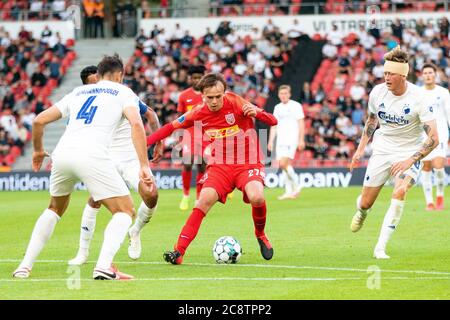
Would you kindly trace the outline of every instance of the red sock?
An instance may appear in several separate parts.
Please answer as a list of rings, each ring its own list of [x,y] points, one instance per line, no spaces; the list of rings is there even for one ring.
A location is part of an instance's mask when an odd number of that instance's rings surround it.
[[[192,174],[192,170],[188,171],[183,168],[182,171],[182,176],[183,190],[183,194],[187,196],[189,196],[190,190],[190,185]]]
[[[175,248],[183,255],[191,242],[193,241],[197,234],[203,219],[205,217],[205,213],[201,210],[197,208],[194,208],[191,214],[185,224],[181,232],[179,237]]]
[[[198,171],[196,179],[196,186],[197,196],[196,194],[197,198],[196,198],[198,201],[200,194],[203,184],[200,183],[200,182],[204,175],[204,173]]]
[[[252,206],[252,215],[254,223],[255,229],[255,233],[256,237],[260,237],[264,235],[264,231],[266,220],[266,215],[267,207],[266,209],[266,204],[265,201],[262,205],[258,206]]]

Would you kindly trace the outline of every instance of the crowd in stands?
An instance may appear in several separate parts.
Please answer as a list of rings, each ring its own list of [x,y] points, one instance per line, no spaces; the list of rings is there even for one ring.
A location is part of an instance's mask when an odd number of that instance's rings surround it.
[[[54,19],[59,20],[67,18],[65,12],[67,4],[65,0],[34,0],[30,1],[24,0],[0,0],[0,20],[6,21],[29,20],[49,20]]]
[[[75,53],[70,49],[74,44],[73,40],[63,42],[58,32],[46,27],[37,38],[32,32],[22,27],[17,38],[12,38],[4,28],[0,25],[0,166],[10,166],[23,151],[24,144],[29,141],[32,123],[35,116],[51,105],[48,98],[53,89],[57,86],[75,57]]]
[[[450,75],[450,62],[449,21],[444,17],[438,26],[427,25],[420,20],[415,29],[406,29],[398,19],[386,33],[374,25],[367,29],[361,26],[358,32],[342,33],[336,25],[324,38],[316,34],[314,38],[326,42],[322,49],[323,60],[312,81],[303,83],[300,100],[306,115],[306,149],[298,158],[297,165],[306,166],[311,159],[321,159],[325,162],[338,160],[347,161],[357,147],[365,120],[369,93],[376,84],[383,82],[383,54],[399,44],[410,52],[411,73],[408,80],[421,86],[420,70],[425,62],[433,62],[439,67],[438,82],[448,88]],[[187,67],[192,64],[204,64],[209,72],[221,72],[225,77],[231,89],[260,107],[264,107],[270,90],[274,89],[274,82],[282,73],[296,39],[279,32],[279,28],[269,20],[264,30],[254,30],[253,34],[244,38],[238,36],[231,30],[227,21],[223,22],[217,30],[207,30],[204,36],[196,39],[179,25],[170,32],[156,26],[147,34],[142,30],[136,40],[136,51],[126,69],[125,82],[146,101],[156,109],[163,123],[176,118],[176,106],[179,93],[188,86]],[[368,147],[367,156],[372,151]]]

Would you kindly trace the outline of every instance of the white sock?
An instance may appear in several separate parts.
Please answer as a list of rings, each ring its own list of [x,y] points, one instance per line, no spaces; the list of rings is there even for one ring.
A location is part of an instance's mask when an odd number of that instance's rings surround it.
[[[445,169],[443,168],[439,169],[435,169],[436,183],[437,184],[436,193],[437,196],[444,196],[445,182],[446,176]]]
[[[91,207],[88,203],[86,205],[83,212],[81,223],[81,227],[79,245],[79,253],[83,254],[87,256],[89,252],[90,242],[93,236],[95,229],[97,212],[98,214],[99,209]]]
[[[286,170],[282,170],[283,176],[284,177],[285,189],[286,190],[285,193],[288,194],[292,194],[293,190],[292,187],[292,183],[290,181]]]
[[[25,256],[19,267],[25,267],[31,270],[36,259],[47,242],[50,238],[52,234],[56,224],[61,218],[53,211],[49,209],[45,209],[36,222],[32,233],[30,241],[27,248]]]
[[[381,229],[379,238],[376,247],[375,251],[385,251],[387,243],[398,225],[403,212],[404,205],[405,201],[403,200],[391,199],[391,203],[389,208],[385,216]]]
[[[126,213],[122,212],[118,212],[113,215],[111,220],[107,226],[104,233],[104,239],[99,258],[96,267],[97,268],[107,269],[110,268],[114,258],[122,243],[132,222],[132,218]]]
[[[430,171],[422,171],[421,175],[423,176],[421,178],[423,191],[425,196],[426,204],[433,203],[433,193],[432,176],[432,172]]]
[[[295,172],[295,171],[291,165],[290,164],[287,168],[287,174],[291,183],[293,192],[297,190],[298,189],[297,176]]]
[[[156,204],[154,208],[148,208],[144,202],[142,201],[138,210],[137,217],[134,224],[131,228],[133,233],[139,233],[143,228],[150,220],[156,210],[157,206]]]

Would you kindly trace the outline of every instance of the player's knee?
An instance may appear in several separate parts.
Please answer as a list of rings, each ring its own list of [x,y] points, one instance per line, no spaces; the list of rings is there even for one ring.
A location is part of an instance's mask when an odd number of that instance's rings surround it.
[[[393,197],[394,199],[403,200],[406,196],[406,192],[407,194],[408,187],[402,184],[400,185],[395,187],[393,193]]]
[[[252,206],[260,206],[264,204],[265,200],[264,196],[262,193],[256,192],[257,193],[247,194],[247,196],[249,201]]]

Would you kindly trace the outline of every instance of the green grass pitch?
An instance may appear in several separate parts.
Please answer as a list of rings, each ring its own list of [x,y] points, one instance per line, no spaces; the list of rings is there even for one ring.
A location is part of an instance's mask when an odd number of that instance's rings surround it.
[[[12,279],[11,274],[24,254],[35,221],[48,203],[48,192],[13,193],[0,192],[0,299],[265,299],[450,299],[450,200],[447,199],[447,209],[441,212],[425,212],[422,188],[415,187],[410,191],[401,222],[388,247],[391,260],[380,261],[371,257],[384,215],[389,203],[391,188],[385,187],[360,233],[352,234],[349,227],[355,208],[355,200],[361,189],[357,188],[304,189],[298,200],[281,202],[275,199],[283,190],[266,190],[268,213],[266,232],[274,247],[274,258],[267,262],[261,257],[257,242],[254,238],[250,207],[242,203],[240,191],[235,191],[234,198],[225,205],[217,204],[205,219],[198,235],[187,251],[183,265],[175,266],[164,263],[161,253],[172,248],[189,213],[177,210],[181,191],[160,191],[159,209],[142,233],[143,253],[141,259],[132,262],[127,255],[127,240],[114,259],[121,270],[135,276],[136,280],[127,282],[95,281],[90,277],[102,243],[104,229],[111,215],[103,208],[99,214],[94,238],[92,242],[89,263],[79,268],[68,268],[67,261],[75,256],[78,243],[80,218],[87,196],[85,192],[74,192],[68,211],[56,227],[54,234],[41,254],[29,279]],[[216,265],[211,250],[215,240],[224,235],[231,235],[240,240],[244,253],[237,265]]]

